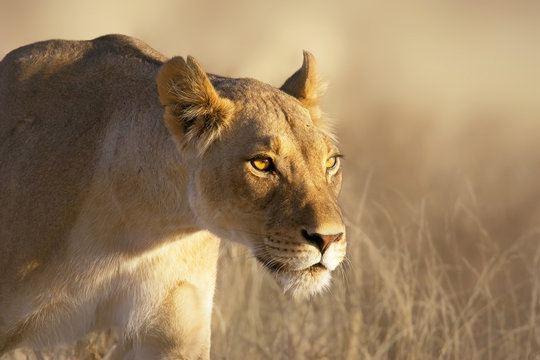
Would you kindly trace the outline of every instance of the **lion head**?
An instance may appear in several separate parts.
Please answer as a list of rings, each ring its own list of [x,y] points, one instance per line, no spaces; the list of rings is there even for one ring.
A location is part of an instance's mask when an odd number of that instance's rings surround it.
[[[178,146],[189,173],[189,204],[199,224],[220,236],[244,243],[285,289],[298,298],[319,292],[330,284],[331,273],[344,259],[346,248],[345,226],[337,199],[342,182],[341,156],[334,137],[321,116],[318,103],[321,87],[313,56],[305,51],[303,65],[279,89],[252,79],[245,78],[235,79],[206,74],[193,58],[174,57],[162,66],[157,80],[160,101],[164,106],[164,119]]]

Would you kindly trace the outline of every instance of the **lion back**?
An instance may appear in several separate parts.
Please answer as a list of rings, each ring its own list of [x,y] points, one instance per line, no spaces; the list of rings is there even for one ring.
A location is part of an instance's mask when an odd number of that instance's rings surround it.
[[[0,62],[0,251],[0,270],[4,274],[0,278],[0,294],[23,281],[27,273],[61,256],[67,245],[65,239],[78,214],[92,180],[99,157],[105,132],[114,113],[122,106],[141,97],[154,83],[153,79],[164,57],[141,42],[124,36],[112,35],[89,41],[68,41],[54,40],[33,44],[13,51]]]

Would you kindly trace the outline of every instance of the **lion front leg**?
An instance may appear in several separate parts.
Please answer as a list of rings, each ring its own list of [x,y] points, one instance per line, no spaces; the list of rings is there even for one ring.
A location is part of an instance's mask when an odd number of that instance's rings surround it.
[[[185,282],[180,282],[171,290],[154,314],[151,314],[148,323],[143,326],[137,334],[121,343],[107,355],[106,359],[113,360],[134,360],[171,359],[199,360],[210,359],[211,314],[211,310],[213,291],[213,284],[210,288],[201,288]]]

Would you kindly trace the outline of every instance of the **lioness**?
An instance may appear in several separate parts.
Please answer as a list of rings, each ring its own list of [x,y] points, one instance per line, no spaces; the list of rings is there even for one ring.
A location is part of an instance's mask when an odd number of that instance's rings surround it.
[[[331,274],[344,258],[346,246],[344,224],[336,198],[341,185],[340,155],[330,131],[326,128],[318,106],[319,82],[313,57],[305,52],[303,65],[278,89],[252,79],[234,79],[205,73],[193,58],[175,57],[169,60],[142,42],[125,36],[111,35],[88,41],[46,41],[20,48],[7,55],[0,64],[0,354],[24,343],[36,347],[67,341],[97,329],[114,327],[120,330],[122,340],[110,358],[137,359],[209,359],[211,313],[220,237],[244,243],[292,296],[308,296],[328,286]]]

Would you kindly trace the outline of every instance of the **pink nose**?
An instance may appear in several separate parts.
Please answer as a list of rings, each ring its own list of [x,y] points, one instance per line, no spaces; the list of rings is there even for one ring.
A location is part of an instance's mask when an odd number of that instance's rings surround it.
[[[343,233],[341,233],[330,235],[324,235],[316,233],[310,234],[305,230],[302,230],[302,234],[305,239],[309,242],[317,246],[322,254],[323,254],[331,243],[339,241],[343,235]]]

